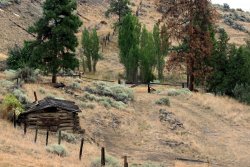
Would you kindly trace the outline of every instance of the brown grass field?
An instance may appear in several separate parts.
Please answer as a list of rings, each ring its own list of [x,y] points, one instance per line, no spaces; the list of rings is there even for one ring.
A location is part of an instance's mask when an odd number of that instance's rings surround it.
[[[10,122],[0,119],[0,167],[90,167],[93,160],[100,156],[100,147],[104,146],[108,154],[114,156],[122,165],[122,156],[128,155],[129,166],[133,164],[155,163],[160,164],[164,167],[250,167],[250,107],[227,97],[222,97],[204,93],[193,93],[188,95],[170,96],[170,106],[160,106],[155,104],[156,100],[167,96],[163,93],[171,89],[179,89],[178,87],[156,86],[154,88],[162,93],[147,94],[147,86],[139,86],[134,88],[135,100],[128,105],[125,110],[108,109],[94,101],[95,109],[81,108],[80,121],[81,127],[86,130],[83,159],[79,162],[78,157],[80,141],[76,144],[63,143],[67,148],[69,153],[68,157],[63,158],[46,152],[45,145],[45,132],[39,132],[38,143],[34,144],[34,130],[29,129],[25,137],[21,126],[15,130]],[[27,28],[41,16],[41,4],[37,2],[32,3],[28,0],[23,0],[20,5],[15,4],[5,9],[0,11],[0,61],[6,60],[8,49],[16,44],[22,45],[23,40],[33,39],[32,37],[8,20],[11,19],[22,26]],[[77,35],[80,40],[83,27],[91,28],[99,26],[98,35],[103,36],[112,31],[112,25],[117,18],[113,16],[105,19],[104,12],[107,8],[107,1],[94,0],[78,6],[78,12],[83,15],[83,26]],[[111,80],[117,80],[119,74],[123,73],[123,67],[119,62],[119,50],[117,44],[117,35],[113,35],[109,43],[102,53],[103,58],[97,65],[97,74],[84,73],[88,77]],[[36,90],[39,100],[50,95],[68,100],[74,101],[81,107],[82,101],[66,93],[61,89],[55,89],[49,83],[51,78],[43,77],[40,82],[33,84],[24,84],[22,88],[26,93],[30,101],[34,100],[33,94]],[[144,8],[139,20],[151,30],[153,26],[161,16],[157,11],[153,0],[143,2],[148,6]],[[164,109],[174,114],[176,118],[183,124],[183,128],[171,129],[170,124],[159,121],[159,109]],[[219,20],[218,25],[225,28],[230,37],[230,42],[239,45],[244,44],[244,40],[248,38],[247,34],[232,29]],[[59,77],[57,81],[70,85],[77,80],[69,77],[63,78]],[[57,143],[57,137],[53,133],[48,140],[50,144]],[[172,72],[166,78],[179,78],[174,80],[181,80],[180,75]],[[83,87],[93,84],[83,79],[79,86]],[[134,12],[140,1],[132,0],[136,4],[132,8]],[[0,72],[0,80],[6,79],[5,73]],[[82,96],[84,91],[76,90],[75,94]],[[200,160],[201,162],[184,161],[185,159],[194,160]],[[99,23],[106,20],[107,25]],[[41,89],[46,90],[44,94],[40,92]],[[4,97],[0,93],[0,100]],[[147,166],[151,167],[160,167],[158,166]],[[248,28],[250,25],[245,23]]]

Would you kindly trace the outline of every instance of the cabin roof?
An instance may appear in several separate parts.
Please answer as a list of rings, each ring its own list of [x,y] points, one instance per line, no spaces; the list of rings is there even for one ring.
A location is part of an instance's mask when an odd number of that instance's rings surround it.
[[[41,111],[47,108],[53,108],[53,107],[62,109],[63,110],[70,112],[81,112],[81,111],[77,105],[76,106],[75,102],[64,100],[55,99],[50,97],[47,97],[42,100],[41,100],[36,103],[32,103],[28,108],[28,110],[21,114],[26,114],[34,112]]]

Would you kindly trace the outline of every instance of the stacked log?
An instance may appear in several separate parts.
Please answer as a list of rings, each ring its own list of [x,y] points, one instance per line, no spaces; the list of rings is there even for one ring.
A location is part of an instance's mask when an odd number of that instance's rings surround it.
[[[79,118],[78,113],[65,111],[66,110],[59,110],[52,112],[51,113],[48,109],[47,111],[39,111],[27,114],[22,116],[22,122],[26,122],[27,126],[31,127],[29,128],[48,129],[48,127],[50,131],[56,131],[60,130],[77,132],[81,130],[81,128],[79,122]]]

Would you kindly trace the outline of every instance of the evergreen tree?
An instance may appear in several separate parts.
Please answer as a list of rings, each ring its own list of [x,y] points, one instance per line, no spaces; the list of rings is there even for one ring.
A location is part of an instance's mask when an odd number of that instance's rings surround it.
[[[218,93],[223,94],[227,92],[227,83],[226,79],[228,70],[229,56],[229,51],[228,53],[229,47],[229,43],[228,45],[229,38],[227,34],[224,29],[220,29],[219,33],[219,37],[218,41],[215,41],[214,46],[214,50],[210,60],[210,66],[212,67],[212,71],[211,75],[208,79],[207,82],[208,90],[213,92],[217,94]]]
[[[140,61],[139,59],[140,65],[140,73],[141,81],[145,83],[147,83],[151,81],[155,78],[153,74],[153,70],[157,62],[156,51],[158,50],[154,47],[156,46],[155,43],[153,36],[153,34],[147,31],[145,27],[145,25],[142,30],[140,44]]]
[[[75,13],[77,6],[77,2],[74,0],[45,0],[43,7],[43,17],[38,21],[29,29],[31,33],[36,34],[37,38],[34,42],[34,46],[32,54],[35,63],[37,63],[42,70],[52,73],[52,83],[55,83],[57,80],[57,72],[61,69],[73,69],[78,66],[78,61],[75,56],[75,49],[78,44],[77,38],[75,35],[82,23],[79,18]]]
[[[128,6],[129,4],[129,0],[111,0],[110,3],[110,7],[106,12],[106,16],[109,16],[109,14],[112,14],[110,13],[118,15],[118,23],[121,23],[121,19],[125,16],[131,12],[131,10]]]
[[[123,21],[119,29],[119,37],[118,41],[120,50],[120,62],[124,65],[126,73],[126,77],[128,82],[137,82],[138,78],[137,77],[138,73],[139,59],[140,50],[139,49],[140,35],[141,29],[141,25],[138,20],[138,18],[130,14],[128,14],[128,15],[124,17]]]

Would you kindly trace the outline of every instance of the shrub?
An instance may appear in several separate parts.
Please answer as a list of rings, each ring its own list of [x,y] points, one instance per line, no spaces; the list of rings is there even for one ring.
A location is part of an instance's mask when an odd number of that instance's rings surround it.
[[[106,156],[105,162],[105,166],[108,167],[120,167],[119,162],[116,158],[113,157],[108,155],[109,156]],[[102,159],[99,158],[95,159],[95,160],[91,162],[91,167],[100,167],[101,165],[101,160]]]
[[[125,105],[122,101],[117,101],[112,98],[104,96],[99,97],[93,94],[87,93],[85,93],[84,98],[89,100],[91,101],[95,101],[107,108],[109,108],[113,107],[117,109],[123,109],[126,107],[126,103]]]
[[[182,95],[185,94],[183,95],[187,94],[191,94],[191,91],[189,89],[185,88],[183,89],[171,89],[167,91],[167,95],[170,96],[175,96]]]
[[[88,109],[94,109],[95,107],[95,105],[91,103],[81,102],[80,105],[81,108]]]
[[[77,139],[75,135],[70,133],[64,132],[66,131],[61,131],[61,139],[69,143],[74,143],[74,145],[77,141]],[[57,133],[57,137],[59,134],[60,133]]]
[[[46,90],[44,88],[40,88],[38,89],[41,94],[46,94]]]
[[[168,97],[163,97],[165,98],[162,98],[156,101],[155,103],[159,105],[163,105],[170,106],[170,101]]]
[[[33,65],[33,67],[35,63],[32,62],[31,58],[32,50],[30,46],[32,44],[26,41],[24,42],[24,46],[22,49],[20,46],[16,45],[12,48],[9,49],[7,63],[8,68],[11,69],[16,70],[20,68],[24,68]]]
[[[5,96],[1,105],[0,106],[0,112],[1,118],[11,120],[13,120],[13,113],[15,112],[17,116],[24,111],[23,108],[22,104],[20,103],[16,97],[12,94],[9,94]]]
[[[244,103],[250,104],[250,86],[248,85],[242,85],[244,84],[239,85],[237,84],[234,89],[233,92],[234,95],[236,99],[237,99],[241,102],[246,102]]]
[[[29,102],[28,99],[27,95],[25,94],[23,90],[19,89],[14,89],[13,94],[22,104],[27,104]]]
[[[13,80],[18,78],[17,73],[17,71],[13,70],[5,70],[4,73],[6,77],[7,80]]]
[[[132,163],[131,167],[165,167],[163,165],[155,164],[154,164],[150,162],[147,162],[141,165],[133,164]]]
[[[74,82],[70,85],[69,86],[70,88],[74,90],[80,90],[81,89],[81,85],[79,83],[75,82]]]
[[[112,98],[118,101],[122,101],[124,103],[128,103],[128,102],[133,100],[134,99],[134,95],[132,90],[122,85],[114,84],[114,85],[106,83],[107,82],[96,82],[92,85],[94,86],[87,87],[84,89],[88,92],[92,94],[97,94],[101,96],[107,96]]]
[[[39,78],[40,71],[38,69],[36,70],[33,69],[28,67],[25,67],[21,69],[18,69],[17,73],[17,77],[22,79],[25,83],[32,83],[36,82]]]
[[[10,81],[6,80],[0,80],[0,86],[1,90],[0,88],[0,94],[5,94],[13,90],[14,88],[14,83]]]
[[[56,154],[63,157],[67,156],[68,154],[67,149],[62,145],[54,144],[46,147],[47,152],[51,153]]]

